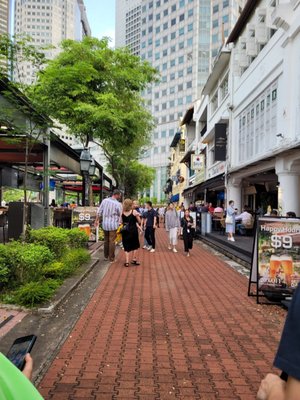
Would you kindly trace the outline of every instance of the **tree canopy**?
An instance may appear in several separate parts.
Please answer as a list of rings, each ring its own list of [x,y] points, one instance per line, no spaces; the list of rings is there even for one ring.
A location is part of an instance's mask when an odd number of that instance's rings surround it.
[[[126,49],[110,49],[108,39],[100,39],[85,37],[82,42],[67,40],[62,43],[62,52],[39,73],[37,83],[30,87],[28,92],[31,99],[43,107],[46,113],[63,124],[67,125],[71,131],[75,135],[87,146],[89,141],[94,141],[100,145],[109,161],[112,174],[119,185],[125,185],[124,176],[121,169],[126,165],[128,171],[136,171],[135,181],[138,187],[140,180],[137,174],[145,174],[149,178],[151,172],[137,164],[141,149],[150,143],[150,133],[154,127],[152,116],[146,108],[141,93],[158,77],[157,71],[146,62],[133,55]]]

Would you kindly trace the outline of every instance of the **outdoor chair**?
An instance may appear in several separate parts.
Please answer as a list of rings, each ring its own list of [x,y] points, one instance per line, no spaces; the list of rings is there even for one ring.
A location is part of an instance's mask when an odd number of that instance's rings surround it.
[[[2,240],[5,245],[5,234],[6,228],[8,224],[8,220],[7,215],[8,214],[4,213],[0,215],[0,228],[2,228]]]

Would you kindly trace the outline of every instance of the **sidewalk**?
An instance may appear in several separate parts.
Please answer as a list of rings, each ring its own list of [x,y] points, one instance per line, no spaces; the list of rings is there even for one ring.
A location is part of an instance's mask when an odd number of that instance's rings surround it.
[[[191,258],[186,258],[182,252],[175,254],[168,251],[165,231],[161,228],[157,230],[158,246],[157,252],[153,254],[141,250],[141,267],[123,268],[123,253],[119,254],[118,262],[112,265],[40,385],[40,390],[45,398],[54,400],[101,399],[229,399],[253,400],[262,377],[270,370],[286,313],[277,307],[257,306],[253,298],[247,298],[247,279],[198,245],[194,247]],[[180,241],[180,250],[184,244]]]

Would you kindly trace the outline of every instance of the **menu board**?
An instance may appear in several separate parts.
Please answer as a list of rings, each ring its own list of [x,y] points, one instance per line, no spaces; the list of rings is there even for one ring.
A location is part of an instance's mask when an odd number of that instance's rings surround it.
[[[258,219],[257,236],[257,240],[258,290],[261,291],[276,292],[284,294],[292,293],[300,281],[300,219],[262,217]]]
[[[73,209],[72,216],[72,226],[73,228],[77,227],[82,230],[86,232],[89,237],[89,241],[99,242],[98,241],[99,233],[99,229],[94,226],[97,214],[97,207],[77,207]]]

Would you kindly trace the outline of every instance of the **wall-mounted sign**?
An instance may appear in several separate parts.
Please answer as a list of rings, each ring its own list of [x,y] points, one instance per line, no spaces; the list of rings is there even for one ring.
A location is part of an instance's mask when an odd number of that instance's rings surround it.
[[[201,170],[205,168],[205,158],[204,154],[196,155],[194,153],[191,157],[191,169],[197,171]]]
[[[215,124],[215,152],[214,150],[215,158],[215,162],[220,161],[226,161],[227,147],[227,124],[221,123],[217,124]]]

